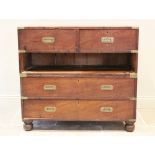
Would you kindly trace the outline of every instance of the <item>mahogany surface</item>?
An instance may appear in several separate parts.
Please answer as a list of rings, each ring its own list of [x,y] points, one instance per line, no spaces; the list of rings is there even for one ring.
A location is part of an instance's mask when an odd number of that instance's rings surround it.
[[[137,80],[138,56],[138,38],[139,32],[138,28],[128,27],[26,27],[18,29],[19,66],[21,90],[21,96],[22,118],[24,123],[23,128],[27,131],[33,130],[33,120],[66,121],[120,121],[124,122],[124,129],[129,132],[133,131],[135,127],[136,115]],[[102,39],[107,41],[107,42],[102,41]]]
[[[41,119],[62,120],[73,121],[71,120],[82,121],[118,121],[127,120],[130,118],[135,118],[135,111],[133,110],[135,107],[135,103],[134,101],[124,100],[119,100],[114,101],[110,100],[109,101],[95,100],[39,100],[35,99],[37,100],[25,100],[23,104],[23,110],[24,108],[23,114],[23,118],[25,119],[30,118],[37,119]],[[109,112],[101,112],[100,109],[102,107],[112,107],[114,111],[107,113]],[[44,108],[46,107],[56,107],[56,111],[54,112],[45,112]]]

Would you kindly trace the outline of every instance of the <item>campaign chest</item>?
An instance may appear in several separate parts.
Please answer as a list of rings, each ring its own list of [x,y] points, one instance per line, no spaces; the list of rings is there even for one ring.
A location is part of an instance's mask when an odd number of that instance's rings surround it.
[[[26,27],[18,29],[19,57],[20,78],[21,88],[21,97],[22,117],[24,124],[24,129],[29,130],[33,129],[33,120],[70,121],[120,121],[124,122],[124,126],[127,131],[133,131],[136,118],[137,71],[138,57],[138,40],[139,30],[135,27]]]

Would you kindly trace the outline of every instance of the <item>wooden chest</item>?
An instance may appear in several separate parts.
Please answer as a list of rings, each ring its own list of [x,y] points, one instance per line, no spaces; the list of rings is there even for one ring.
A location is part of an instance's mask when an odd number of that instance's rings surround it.
[[[22,118],[24,123],[24,129],[28,131],[32,129],[34,120],[72,121],[124,121],[126,131],[133,131],[136,118],[136,102],[137,80],[138,42],[138,28],[126,27],[27,27],[18,29],[19,55],[19,62],[21,85]]]

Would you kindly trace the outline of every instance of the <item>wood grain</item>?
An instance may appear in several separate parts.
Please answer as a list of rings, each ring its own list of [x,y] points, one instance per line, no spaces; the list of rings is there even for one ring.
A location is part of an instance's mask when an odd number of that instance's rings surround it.
[[[24,29],[18,31],[19,41],[19,49],[23,49],[27,51],[28,52],[44,52],[42,53],[50,52],[54,53],[55,52],[57,53],[70,52],[68,53],[77,51],[76,50],[76,31],[74,30],[40,30],[42,31],[35,29]],[[46,44],[42,42],[42,37],[53,37],[55,38],[55,42],[52,44]]]
[[[19,71],[22,72],[25,70],[29,69],[29,67],[32,67],[31,55],[30,54],[20,53],[19,54]]]
[[[133,101],[126,100],[116,101],[118,100],[113,101],[95,100],[79,100],[78,109],[78,119],[81,120],[89,121],[93,120],[98,121],[115,121],[126,120],[135,118],[135,102]],[[102,107],[112,107],[113,109],[113,111],[111,112],[101,112],[100,109]]]
[[[134,97],[135,93],[135,86],[134,79],[118,79],[110,78],[106,79],[102,78],[81,78],[79,81],[79,88],[80,86],[79,93],[79,98],[82,99],[129,99],[130,97]],[[111,85],[113,86],[113,90],[101,90],[101,85]]]
[[[135,93],[135,85],[134,79],[118,79],[110,78],[112,79],[96,78],[23,78],[22,83],[22,94],[23,96],[32,97],[44,97],[59,98],[63,98],[68,99],[66,98],[77,99],[129,99],[130,97],[134,97]],[[56,90],[44,90],[43,87],[47,84],[54,85],[56,86]],[[111,85],[113,86],[113,90],[101,90],[101,85]]]
[[[24,122],[24,129],[27,131],[33,129],[33,120],[73,121],[126,121],[125,129],[128,131],[133,131],[136,117],[136,101],[135,99],[137,95],[137,79],[130,77],[131,73],[137,73],[138,61],[138,53],[133,53],[133,50],[138,50],[138,36],[139,31],[137,28],[127,27],[26,27],[23,29],[18,29],[18,44],[19,52],[26,52],[24,53],[19,53],[19,67],[21,75],[21,95],[24,96],[21,101],[22,105],[22,118]],[[101,37],[114,37],[114,43],[101,43]],[[54,37],[55,41],[52,43],[42,43],[42,37]],[[45,90],[44,85],[53,85],[54,90]],[[110,90],[104,90],[100,87],[104,85],[110,85],[112,89]],[[112,112],[102,111],[100,108],[111,108]],[[52,108],[55,110],[54,111],[46,110]]]
[[[138,49],[138,44],[137,40],[138,36],[138,31],[133,29],[125,30],[127,29],[121,30],[115,30],[109,29],[111,30],[81,30],[80,33],[80,52],[85,53],[111,53],[115,52],[126,53],[130,53],[130,50],[134,50]],[[112,43],[102,43],[101,41],[101,37],[114,37],[114,42]]]
[[[139,33],[138,29],[124,28],[112,28],[102,28],[97,29],[93,28],[87,28],[89,29],[83,28],[73,28],[67,29],[53,28],[49,29],[43,28],[31,28],[33,29],[27,28],[29,29],[24,29],[18,30],[19,49],[23,50],[23,49],[27,51],[28,52],[41,52],[46,53],[44,52],[61,53],[76,53],[74,52],[80,53],[78,52],[87,53],[111,53],[115,52],[126,53],[130,53],[130,50],[137,50],[138,48],[138,33]],[[45,44],[41,42],[42,37],[46,37],[44,36],[51,36],[55,38],[55,43],[51,44]],[[110,44],[101,43],[101,37],[114,37],[114,43]]]
[[[23,119],[30,118],[36,119],[40,119],[45,118],[43,119],[60,120],[76,120],[77,118],[77,111],[78,113],[76,106],[77,108],[77,101],[75,100],[24,100],[23,105]],[[56,111],[54,112],[47,112],[43,109],[46,107],[56,107]]]
[[[137,53],[133,53],[131,56],[130,63],[131,61],[131,66],[133,71],[137,72],[138,66],[138,54]]]
[[[45,97],[62,98],[75,98],[77,96],[78,90],[78,80],[74,78],[23,78],[22,81],[22,94],[23,96],[34,97],[41,97],[41,96]],[[56,86],[56,90],[44,90],[44,85],[54,85]]]
[[[134,111],[135,106],[135,102],[133,101],[122,100],[120,101],[115,100],[117,101],[90,100],[41,100],[24,100],[23,105],[23,119],[46,119],[55,120],[84,121],[120,121],[124,120],[135,119],[135,109]],[[101,112],[100,109],[102,107],[112,107],[114,111],[110,112]],[[43,109],[46,107],[56,107],[56,111],[54,112],[47,112]]]
[[[31,53],[32,61],[32,65],[37,66],[37,65],[58,66],[64,66],[68,65],[69,66],[73,66],[90,65],[104,65],[104,61],[103,57],[105,57],[105,59],[112,57],[112,55],[111,54],[105,55],[107,54],[92,54],[76,53],[58,53],[54,54],[44,53],[33,53],[32,55]],[[111,61],[105,62],[105,65],[112,65],[116,64],[117,65],[121,64],[122,65],[126,65],[126,60],[128,56],[127,55],[123,55],[117,54],[115,56],[115,60],[117,61],[113,61],[111,58]],[[110,63],[113,62],[113,64]],[[114,54],[113,55],[114,57]]]

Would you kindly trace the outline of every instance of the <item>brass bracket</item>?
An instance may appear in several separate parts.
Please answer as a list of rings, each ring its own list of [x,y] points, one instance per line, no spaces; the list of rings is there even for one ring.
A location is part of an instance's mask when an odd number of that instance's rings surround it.
[[[21,96],[22,101],[23,100],[27,100],[28,98],[29,97]]]
[[[131,53],[138,53],[138,50],[131,50]]]
[[[18,27],[18,30],[25,29],[25,27]]]
[[[130,78],[137,78],[137,73],[133,72],[131,73],[130,74]]]
[[[130,97],[129,99],[133,101],[136,101],[136,97]]]
[[[19,53],[26,53],[26,50],[19,50]]]
[[[132,29],[139,29],[139,27],[133,26]]]
[[[27,77],[27,74],[25,73],[20,73],[20,77],[22,78]]]
[[[129,119],[128,122],[136,122],[136,119]]]

